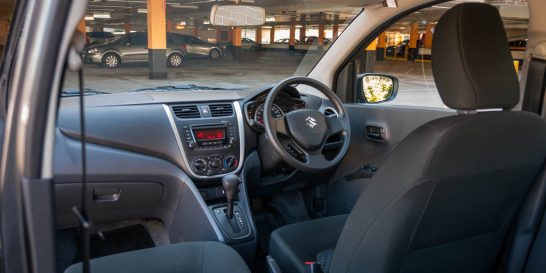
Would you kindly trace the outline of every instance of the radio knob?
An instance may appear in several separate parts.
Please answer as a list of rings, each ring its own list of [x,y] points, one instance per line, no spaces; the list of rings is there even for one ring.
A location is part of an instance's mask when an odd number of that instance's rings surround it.
[[[194,149],[197,148],[197,143],[195,141],[192,141],[188,142],[188,145],[190,149]]]
[[[237,158],[235,156],[231,155],[224,158],[224,167],[228,169],[232,168],[237,166],[238,162]]]
[[[201,174],[205,172],[206,172],[207,168],[207,163],[205,160],[201,159],[196,159],[198,160],[195,160],[192,166],[193,169],[196,173]]]
[[[210,163],[211,168],[213,169],[217,169],[221,168],[221,164],[222,164],[220,159],[221,158],[215,157],[211,159],[209,165]]]

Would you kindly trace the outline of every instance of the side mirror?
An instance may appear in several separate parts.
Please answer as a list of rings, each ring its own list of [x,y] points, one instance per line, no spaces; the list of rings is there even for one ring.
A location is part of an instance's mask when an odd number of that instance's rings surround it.
[[[358,97],[360,101],[364,103],[375,104],[390,101],[396,97],[398,89],[398,79],[392,76],[383,74],[368,73],[364,74],[357,75],[357,82],[356,86],[358,91]]]
[[[242,5],[214,5],[211,10],[210,20],[212,25],[217,26],[229,26],[233,27],[246,26],[260,26],[265,24],[265,9],[261,7],[256,6]]]

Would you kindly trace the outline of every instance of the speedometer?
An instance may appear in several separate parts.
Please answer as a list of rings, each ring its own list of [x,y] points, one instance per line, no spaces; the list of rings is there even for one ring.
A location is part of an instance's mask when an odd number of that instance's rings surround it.
[[[260,104],[256,109],[254,117],[255,122],[262,126],[264,125],[264,104]],[[273,118],[281,118],[284,114],[280,107],[276,106],[278,105],[273,104],[271,112]]]

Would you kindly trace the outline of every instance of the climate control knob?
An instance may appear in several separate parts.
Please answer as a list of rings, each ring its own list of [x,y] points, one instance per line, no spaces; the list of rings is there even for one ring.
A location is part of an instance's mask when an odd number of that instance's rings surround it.
[[[224,158],[224,166],[226,169],[230,169],[237,166],[238,164],[238,160],[235,156],[231,155]]]
[[[201,174],[207,171],[208,166],[206,161],[203,159],[198,159],[194,161],[192,165],[192,168],[197,174]]]
[[[218,157],[212,157],[210,160],[209,165],[213,170],[220,169],[222,167],[222,163],[220,158]]]

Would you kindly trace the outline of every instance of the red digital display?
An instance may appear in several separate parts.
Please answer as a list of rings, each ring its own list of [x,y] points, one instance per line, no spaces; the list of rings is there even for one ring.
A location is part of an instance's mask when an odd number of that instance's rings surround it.
[[[197,141],[210,140],[220,140],[225,138],[225,129],[220,129],[214,128],[216,129],[198,129],[194,130],[194,134]]]

